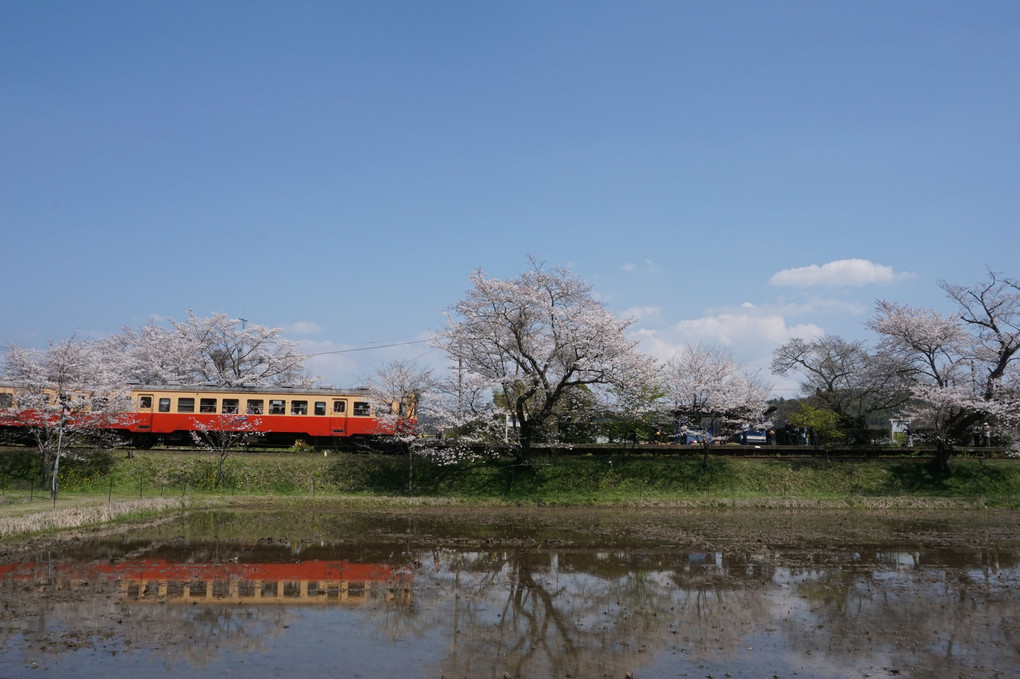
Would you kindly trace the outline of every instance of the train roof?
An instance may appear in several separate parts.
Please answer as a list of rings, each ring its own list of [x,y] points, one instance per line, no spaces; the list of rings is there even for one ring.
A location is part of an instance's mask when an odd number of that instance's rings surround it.
[[[151,384],[130,383],[126,386],[133,392],[142,391],[219,393],[231,394],[235,393],[248,394],[284,394],[333,395],[355,395],[362,396],[371,394],[371,390],[366,387],[343,388],[327,387],[304,387],[289,385],[253,385],[249,384],[232,386],[228,386],[217,384]]]

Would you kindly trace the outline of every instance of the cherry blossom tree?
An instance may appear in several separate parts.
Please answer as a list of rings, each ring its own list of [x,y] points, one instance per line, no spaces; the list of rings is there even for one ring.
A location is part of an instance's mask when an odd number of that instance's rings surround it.
[[[393,412],[380,418],[387,429],[391,429],[408,414],[407,410],[412,404],[416,410],[421,396],[431,390],[435,381],[432,369],[423,367],[410,360],[396,360],[383,365],[371,377],[364,381],[368,384],[376,401],[385,404],[399,403],[401,407],[398,412]],[[408,428],[409,433],[414,434],[414,429]]]
[[[444,466],[477,460],[486,457],[497,458],[516,447],[516,431],[511,429],[512,420],[509,409],[495,397],[498,393],[490,381],[476,374],[453,370],[434,381],[429,391],[423,395],[419,412],[419,429],[423,434],[415,443],[415,450],[433,463]]]
[[[250,443],[263,435],[260,418],[244,414],[223,413],[203,420],[193,418],[194,430],[190,432],[192,439],[196,446],[213,454],[216,459],[216,487],[221,487],[225,463],[231,453],[237,448]]]
[[[372,399],[375,403],[379,430],[391,436],[393,441],[408,458],[408,491],[413,490],[414,456],[419,453],[419,435],[422,400],[432,388],[434,381],[431,369],[420,367],[412,361],[403,360],[390,362],[379,368],[373,376],[364,381],[369,385]]]
[[[119,428],[130,405],[117,356],[110,354],[103,343],[83,341],[73,338],[50,343],[44,351],[13,345],[9,346],[4,356],[3,377],[12,400],[0,415],[3,424],[21,439],[31,442],[39,452],[43,476],[54,497],[57,493],[57,481],[61,454],[87,455],[90,448],[111,446],[117,443],[112,432]]]
[[[969,363],[965,361],[970,338],[954,317],[944,315],[930,309],[922,309],[885,301],[878,301],[874,318],[868,321],[868,326],[882,337],[877,349],[907,372],[910,382],[910,405],[904,408],[902,417],[912,422],[918,431],[930,437],[936,448],[935,467],[942,472],[949,472],[954,445],[961,440],[968,428],[984,416],[979,386]]]
[[[448,352],[462,374],[476,376],[499,392],[513,416],[519,438],[518,457],[527,461],[542,429],[568,392],[587,387],[597,396],[607,395],[613,385],[622,388],[637,381],[647,381],[653,361],[637,351],[636,342],[627,338],[626,331],[634,320],[618,318],[595,299],[590,285],[563,267],[549,270],[532,258],[532,268],[511,280],[491,278],[479,270],[471,276],[472,286],[464,298],[449,310],[447,328],[436,336],[436,344]]]
[[[941,280],[939,285],[959,307],[957,317],[970,332],[971,339],[969,359],[981,366],[985,399],[994,399],[1004,386],[1014,387],[1015,371],[1010,372],[1010,367],[1020,349],[1020,281],[988,270],[986,282],[968,286],[953,285]]]
[[[453,465],[480,458],[476,443],[483,441],[495,448],[500,447],[502,433],[497,431],[496,422],[500,414],[494,406],[491,387],[472,376],[436,378],[433,370],[405,360],[387,363],[378,369],[374,375],[361,381],[369,385],[373,400],[380,405],[377,409],[380,432],[385,432],[408,458],[408,490],[412,491],[415,459],[422,459],[441,466]],[[400,403],[399,410],[391,410],[392,403]]]
[[[677,420],[677,434],[695,433],[700,435],[704,452],[703,466],[707,469],[712,445],[746,429],[764,426],[768,399],[771,387],[763,382],[757,374],[746,371],[728,350],[716,347],[688,346],[670,357],[666,362],[663,379],[663,385],[670,414]]]
[[[218,313],[206,318],[199,318],[190,309],[185,320],[168,319],[169,327],[149,324],[138,329],[127,328],[103,341],[109,352],[120,356],[127,379],[147,384],[184,383],[207,383],[228,386],[244,384],[265,385],[289,384],[299,386],[311,384],[317,379],[304,376],[303,361],[308,357],[296,351],[296,343],[283,339],[283,329],[266,327]]]
[[[137,329],[125,328],[119,333],[105,339],[104,343],[122,357],[126,377],[131,381],[145,384],[194,383],[200,348],[197,343],[189,341],[174,329],[155,325],[147,325]]]
[[[948,473],[954,446],[965,440],[973,426],[991,421],[999,427],[1016,427],[1016,355],[1020,345],[1020,292],[1015,281],[989,271],[987,282],[971,286],[940,285],[961,309],[952,317],[931,310],[883,301],[877,302],[875,315],[867,325],[881,336],[880,350],[910,372],[912,404],[904,416],[927,428],[936,445],[936,468]]]
[[[310,385],[319,378],[305,376],[303,363],[307,356],[297,351],[295,342],[283,338],[283,329],[254,324],[219,312],[202,319],[189,310],[184,320],[169,319],[169,327],[147,326],[137,330],[125,329],[107,342],[125,354],[130,379],[144,383],[161,383],[174,382],[215,384],[224,386],[255,385]]]

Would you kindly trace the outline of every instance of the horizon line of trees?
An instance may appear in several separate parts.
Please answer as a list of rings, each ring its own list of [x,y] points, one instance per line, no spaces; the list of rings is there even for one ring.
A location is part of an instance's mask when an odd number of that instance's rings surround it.
[[[746,370],[725,347],[686,346],[660,361],[641,352],[626,332],[635,319],[620,319],[595,298],[591,285],[563,267],[550,268],[530,257],[530,267],[513,280],[495,279],[475,270],[464,298],[446,310],[446,327],[433,335],[432,344],[448,354],[452,368],[443,375],[402,360],[385,366],[367,380],[387,401],[418,395],[420,428],[469,441],[484,440],[526,462],[536,442],[561,438],[570,428],[597,421],[621,438],[668,419],[675,435],[698,433],[707,464],[711,443],[745,430],[775,427],[776,402],[770,399],[771,386],[758,373]],[[879,299],[866,326],[878,336],[874,345],[830,335],[791,339],[774,350],[771,367],[774,374],[801,378],[800,408],[789,419],[812,429],[821,445],[871,443],[870,421],[892,416],[910,422],[915,436],[937,448],[936,465],[947,472],[954,447],[971,438],[974,426],[989,424],[1003,440],[1015,440],[1020,414],[1015,356],[1020,348],[1020,282],[989,270],[984,281],[968,286],[938,282],[958,310],[950,315]],[[305,371],[306,356],[277,329],[218,314],[202,319],[189,310],[185,320],[124,330],[103,340],[68,339],[38,350],[8,345],[0,375],[19,392],[17,402],[54,416],[40,419],[60,422],[68,404],[51,403],[44,393],[77,394],[92,401],[90,411],[111,414],[124,405],[115,398],[127,382],[310,386],[319,380]],[[431,450],[415,432],[406,432],[408,451],[457,457],[456,452]],[[36,443],[46,461],[54,433],[43,428]]]

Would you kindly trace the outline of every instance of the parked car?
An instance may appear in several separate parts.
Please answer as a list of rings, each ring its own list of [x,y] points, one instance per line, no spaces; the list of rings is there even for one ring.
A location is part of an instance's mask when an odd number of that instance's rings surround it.
[[[741,432],[738,436],[738,440],[741,445],[765,445],[767,441],[766,431],[763,429],[754,429]]]

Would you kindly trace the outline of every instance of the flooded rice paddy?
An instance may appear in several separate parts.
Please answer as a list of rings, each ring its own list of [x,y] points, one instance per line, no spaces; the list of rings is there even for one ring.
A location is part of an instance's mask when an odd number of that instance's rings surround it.
[[[1020,535],[1017,512],[771,510],[411,508],[368,510],[318,504],[299,510],[259,509],[198,512],[101,536],[7,547],[0,557],[0,677],[342,677],[473,678],[878,677],[1020,677]]]

